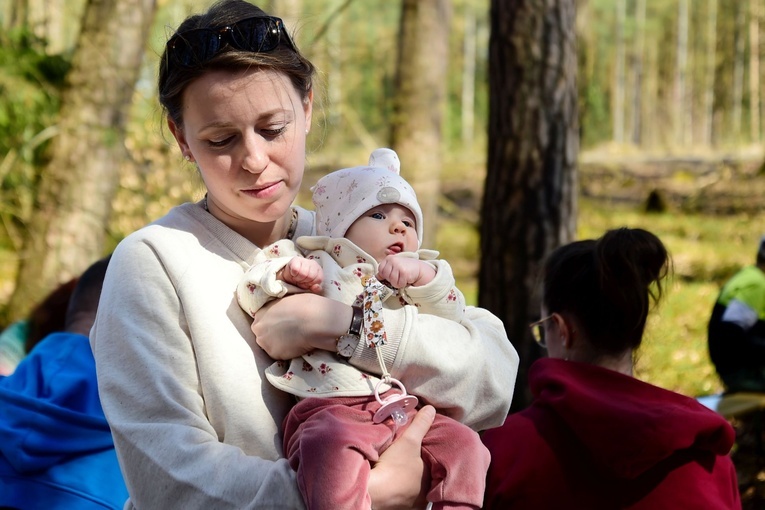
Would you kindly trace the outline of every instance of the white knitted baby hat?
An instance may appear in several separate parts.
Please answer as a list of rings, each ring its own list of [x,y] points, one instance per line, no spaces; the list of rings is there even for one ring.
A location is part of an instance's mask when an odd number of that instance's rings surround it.
[[[421,245],[423,231],[422,212],[413,189],[400,175],[400,162],[396,152],[387,148],[380,148],[371,153],[368,165],[338,170],[323,177],[311,189],[316,212],[317,234],[336,238],[343,237],[354,221],[367,211],[378,205],[396,203],[408,208],[414,216],[418,241]]]

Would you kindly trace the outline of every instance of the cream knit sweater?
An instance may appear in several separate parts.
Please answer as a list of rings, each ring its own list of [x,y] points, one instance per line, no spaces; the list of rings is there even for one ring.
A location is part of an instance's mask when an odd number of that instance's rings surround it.
[[[117,452],[131,498],[125,508],[156,509],[229,509],[304,508],[292,471],[283,457],[279,428],[293,401],[291,396],[269,385],[262,374],[273,361],[256,345],[250,329],[251,318],[238,306],[235,294],[237,285],[259,249],[211,216],[198,204],[185,204],[171,210],[165,217],[125,238],[116,249],[109,266],[97,317],[91,336],[103,408],[113,432]],[[394,377],[407,381],[407,388],[444,413],[478,430],[501,425],[509,408],[519,360],[505,334],[502,322],[486,311],[469,306],[462,324],[417,312],[416,307],[405,307],[385,314],[389,345],[397,351],[390,371]],[[297,236],[313,234],[313,213],[299,209]],[[375,356],[350,360],[363,371],[378,365]],[[432,331],[439,331],[439,342],[432,342]]]

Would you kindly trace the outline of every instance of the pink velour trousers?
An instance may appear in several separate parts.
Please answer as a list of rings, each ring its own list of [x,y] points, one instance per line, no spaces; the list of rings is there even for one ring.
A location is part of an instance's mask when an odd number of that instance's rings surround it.
[[[397,429],[391,418],[374,425],[372,417],[380,405],[373,397],[345,397],[303,399],[292,410],[284,421],[284,450],[292,468],[296,471],[299,488],[309,510],[363,509],[372,507],[367,486],[371,466],[379,459],[379,455],[403,432],[408,424]],[[433,509],[479,509],[483,502],[486,474],[491,457],[476,432],[453,419],[437,414],[434,423],[422,442],[422,458],[433,479],[427,499],[433,503]],[[416,411],[409,412],[409,424]]]

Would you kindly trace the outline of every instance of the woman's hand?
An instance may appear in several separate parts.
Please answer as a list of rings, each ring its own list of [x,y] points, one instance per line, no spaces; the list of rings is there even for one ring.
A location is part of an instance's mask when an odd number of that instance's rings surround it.
[[[256,342],[272,359],[283,360],[298,357],[315,349],[321,349],[335,352],[337,338],[348,331],[353,311],[350,306],[329,298],[307,293],[284,296],[275,300],[258,310],[254,316],[251,328],[256,337]]]
[[[426,496],[430,486],[430,473],[425,470],[425,466],[421,458],[421,443],[432,424],[436,413],[434,408],[428,405],[423,407],[416,415],[408,428],[381,456],[371,471],[368,486],[368,490],[372,503],[372,507],[376,510],[424,508],[427,504]]]

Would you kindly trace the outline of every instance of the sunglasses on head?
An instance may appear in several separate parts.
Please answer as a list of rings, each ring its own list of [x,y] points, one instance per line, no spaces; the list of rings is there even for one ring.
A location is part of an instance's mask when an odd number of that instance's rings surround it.
[[[168,41],[166,50],[169,58],[172,62],[183,67],[194,67],[202,65],[209,61],[227,45],[238,50],[260,53],[270,52],[277,48],[283,35],[291,50],[295,48],[286,31],[282,19],[275,17],[265,17],[261,16],[244,19],[222,27],[193,29],[176,34]]]

